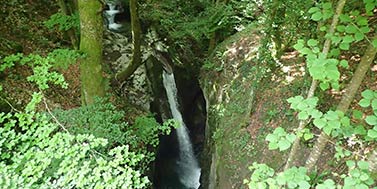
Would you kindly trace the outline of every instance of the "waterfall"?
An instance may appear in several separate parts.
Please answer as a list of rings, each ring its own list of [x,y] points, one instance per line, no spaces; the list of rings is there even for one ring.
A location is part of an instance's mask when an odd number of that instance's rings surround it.
[[[117,23],[115,23],[115,15],[121,12],[122,11],[116,10],[116,5],[111,3],[108,3],[109,8],[110,9],[105,11],[108,22],[108,28],[113,30],[117,30],[122,27],[122,25]]]
[[[198,189],[200,185],[200,178],[201,170],[195,157],[189,135],[188,134],[188,130],[184,122],[181,114],[178,108],[177,94],[177,90],[173,73],[170,74],[164,71],[163,74],[163,81],[164,85],[167,95],[170,107],[173,117],[181,125],[177,129],[177,134],[180,151],[178,163],[179,171],[180,171],[179,175],[180,181],[183,184],[188,188],[193,189]]]

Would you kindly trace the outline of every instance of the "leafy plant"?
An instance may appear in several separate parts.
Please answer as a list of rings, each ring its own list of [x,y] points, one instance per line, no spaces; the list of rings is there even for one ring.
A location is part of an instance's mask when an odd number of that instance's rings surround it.
[[[271,133],[266,136],[266,139],[269,143],[269,149],[271,150],[278,149],[278,147],[280,151],[283,151],[288,149],[296,138],[297,137],[293,134],[288,134],[283,128],[279,127],[278,127]]]
[[[23,110],[8,113],[0,112],[0,186],[12,189],[26,188],[146,188],[151,183],[144,175],[148,165],[154,158],[154,154],[148,146],[157,147],[159,134],[169,133],[172,126],[176,126],[175,121],[168,121],[161,126],[151,117],[140,117],[132,127],[123,121],[124,113],[117,110],[113,105],[102,100],[92,105],[65,111],[59,110],[51,112],[43,94],[44,90],[48,89],[51,83],[67,87],[63,76],[56,71],[52,71],[52,65],[58,57],[68,51],[63,50],[52,53],[45,57],[35,54],[26,55],[20,54],[12,55],[5,58],[0,70],[9,69],[17,64],[30,66],[34,74],[26,78],[37,84],[40,92],[34,92],[30,101]],[[40,112],[37,108],[42,101],[47,112]],[[77,56],[69,56],[73,59]]]
[[[33,72],[34,74],[27,77],[28,81],[36,83],[39,89],[44,90],[50,87],[48,85],[49,82],[60,86],[67,89],[68,85],[64,80],[63,75],[56,71],[53,71],[53,64],[57,67],[66,67],[70,64],[74,63],[80,56],[76,51],[67,49],[56,49],[44,57],[38,54],[34,54],[24,55],[21,53],[10,55],[6,57],[2,60],[4,62],[0,66],[0,71],[3,71],[12,67],[16,65],[17,63],[21,65],[27,65],[33,68]]]
[[[72,15],[68,15],[61,13],[63,12],[59,12],[54,14],[48,19],[50,20],[45,21],[44,24],[47,28],[51,29],[58,28],[59,31],[67,31],[71,29],[72,28],[78,29],[79,27],[80,22],[78,13]]]

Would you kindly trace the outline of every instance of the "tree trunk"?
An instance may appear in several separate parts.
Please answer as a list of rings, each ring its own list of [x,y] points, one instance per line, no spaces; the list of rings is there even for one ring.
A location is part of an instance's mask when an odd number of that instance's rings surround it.
[[[98,96],[101,97],[105,95],[105,80],[103,76],[103,71],[101,63],[102,61],[102,45],[103,25],[102,14],[98,12],[102,7],[100,1],[96,0],[78,0],[78,7],[80,15],[80,24],[81,32],[80,49],[86,56],[81,62],[80,66],[81,80],[82,86],[81,90],[82,96],[81,95],[83,105],[92,104],[94,101],[94,97]]]
[[[332,21],[330,28],[328,32],[331,36],[335,31],[336,27],[339,20],[339,16],[341,15],[343,8],[346,2],[346,0],[340,0],[338,3],[335,14]],[[301,138],[297,137],[293,144],[286,163],[284,170],[286,170],[292,166],[297,153],[299,148],[300,139]],[[309,90],[307,95],[307,99],[313,97],[318,84],[318,81],[313,79]],[[331,40],[330,39],[326,39],[322,52],[326,58],[328,54],[330,49],[331,44]],[[304,121],[300,121],[296,132],[299,133],[304,129],[307,123]]]
[[[141,29],[140,22],[138,17],[137,8],[137,0],[130,0],[129,3],[130,10],[131,16],[132,40],[133,38],[133,54],[132,59],[130,63],[126,69],[120,72],[115,75],[115,80],[119,81],[117,82],[122,82],[131,76],[135,71],[142,63],[141,56]]]
[[[348,109],[361,83],[365,76],[365,75],[374,59],[377,52],[377,48],[370,44],[367,49],[364,55],[361,59],[360,63],[357,68],[348,87],[346,89],[342,97],[341,101],[338,105],[337,110],[341,111],[345,113]],[[322,131],[314,146],[312,151],[307,159],[305,167],[307,168],[308,172],[311,172],[319,158],[321,154],[329,139],[329,136]],[[374,38],[377,39],[377,36]]]

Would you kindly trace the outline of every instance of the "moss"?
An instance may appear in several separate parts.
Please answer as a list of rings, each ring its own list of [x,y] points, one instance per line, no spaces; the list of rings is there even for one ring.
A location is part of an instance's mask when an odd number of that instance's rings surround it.
[[[284,83],[284,75],[269,72],[269,65],[258,64],[257,51],[260,39],[259,33],[251,28],[234,36],[220,45],[216,50],[211,61],[214,67],[223,67],[222,71],[211,70],[203,71],[201,75],[202,78],[201,83],[204,89],[209,109],[208,112],[207,138],[205,148],[206,155],[209,157],[218,157],[214,159],[207,158],[208,161],[215,160],[211,163],[216,167],[204,167],[203,172],[204,178],[216,183],[210,183],[215,188],[245,188],[242,180],[250,175],[248,168],[253,162],[266,163],[277,170],[283,166],[285,154],[274,151],[269,151],[268,146],[265,140],[266,135],[279,125],[289,130],[296,124],[293,120],[287,102],[283,100],[295,95],[301,90],[303,80],[297,80],[294,86],[298,89],[294,89],[290,86]],[[272,74],[276,80],[272,81]]]
[[[83,104],[92,104],[94,101],[94,97],[97,96],[103,97],[105,94],[105,80],[103,74],[102,63],[101,65],[102,57],[102,48],[103,23],[100,11],[102,7],[100,1],[91,1],[79,0],[78,3],[80,15],[81,29],[80,50],[85,53],[86,57],[81,61],[80,69],[82,86],[82,100]]]

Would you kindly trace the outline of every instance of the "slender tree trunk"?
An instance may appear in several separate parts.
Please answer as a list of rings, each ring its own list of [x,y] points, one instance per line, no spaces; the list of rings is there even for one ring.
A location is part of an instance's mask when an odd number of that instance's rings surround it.
[[[346,112],[348,109],[361,83],[365,76],[365,75],[374,59],[377,52],[377,48],[370,44],[367,49],[358,66],[355,72],[349,85],[343,94],[342,99],[337,108],[338,111]],[[305,167],[307,168],[308,172],[311,172],[319,158],[321,154],[329,139],[329,136],[322,131],[314,146],[312,151],[307,159]],[[377,39],[377,35],[375,38]]]
[[[131,16],[132,40],[133,38],[133,54],[132,59],[130,63],[126,69],[115,75],[115,79],[119,82],[122,82],[131,76],[135,71],[142,63],[141,56],[141,29],[140,22],[138,17],[137,8],[137,0],[129,0],[129,4]]]
[[[69,37],[72,45],[74,49],[77,49],[78,47],[78,41],[76,35],[75,29],[73,28],[72,28],[67,31],[66,32],[66,33]],[[58,3],[60,7],[63,14],[67,15],[71,15],[72,13],[68,8],[64,0],[58,0]]]
[[[101,97],[105,95],[105,80],[103,76],[103,71],[101,63],[102,61],[102,45],[103,25],[102,14],[98,12],[102,7],[100,1],[96,0],[78,0],[78,7],[80,15],[81,38],[80,43],[80,50],[85,53],[86,57],[82,60],[80,66],[80,70],[82,86],[82,96],[81,96],[83,105],[85,105],[93,103],[96,96],[100,96]]]
[[[336,11],[334,16],[330,27],[328,32],[331,36],[335,31],[336,27],[339,20],[339,16],[341,15],[343,8],[346,2],[346,0],[340,0],[337,5]],[[300,138],[298,137],[297,137],[293,144],[286,163],[284,170],[286,170],[292,166],[299,149]],[[318,84],[318,81],[313,79],[309,90],[307,95],[307,99],[313,97]],[[331,40],[330,39],[326,39],[322,52],[326,58],[328,54],[330,49],[331,44]],[[304,129],[306,125],[306,121],[300,121],[296,132],[299,133]]]

